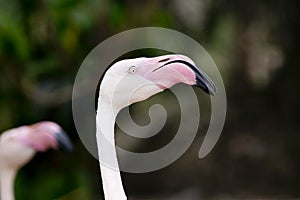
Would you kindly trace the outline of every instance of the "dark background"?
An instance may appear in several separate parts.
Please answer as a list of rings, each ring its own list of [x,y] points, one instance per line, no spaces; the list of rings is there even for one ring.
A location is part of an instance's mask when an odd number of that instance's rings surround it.
[[[223,77],[228,99],[226,123],[221,138],[211,153],[203,159],[198,159],[197,154],[209,120],[209,113],[204,112],[197,139],[184,155],[170,166],[155,172],[144,174],[122,174],[129,199],[287,199],[300,198],[299,122],[300,102],[299,60],[300,12],[300,2],[296,0],[250,1],[226,0],[174,0],[170,1],[154,0],[139,1],[129,0],[123,1],[73,0],[18,0],[14,1],[0,0],[0,131],[25,124],[30,124],[42,120],[52,120],[58,122],[71,137],[76,147],[74,154],[66,155],[60,152],[52,151],[37,156],[25,167],[19,173],[16,180],[16,200],[28,200],[54,199],[65,200],[99,199],[103,196],[97,161],[87,152],[79,139],[73,123],[71,105],[72,86],[81,63],[90,51],[98,44],[110,36],[128,29],[146,26],[155,26],[169,28],[185,33],[200,43],[208,52],[216,63]],[[147,120],[147,112],[139,112],[141,107],[147,107],[154,99],[136,104],[130,108],[134,116],[144,116]],[[172,138],[166,132],[176,131],[176,123],[169,123],[161,134],[166,135],[162,141]],[[151,141],[135,151],[144,151],[155,146],[159,147],[161,141]],[[168,91],[155,97],[159,99],[173,99]],[[199,95],[204,99],[200,107],[209,108],[209,97]],[[148,55],[156,55],[155,51],[148,51]],[[127,57],[141,56],[138,52]]]

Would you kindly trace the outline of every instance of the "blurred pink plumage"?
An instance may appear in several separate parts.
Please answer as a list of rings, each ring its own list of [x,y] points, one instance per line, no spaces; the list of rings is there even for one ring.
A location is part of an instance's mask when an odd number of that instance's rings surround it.
[[[51,148],[54,149],[58,149],[60,148],[70,153],[73,149],[72,144],[67,136],[59,125],[53,122],[48,121],[44,121],[32,125],[24,126],[8,130],[2,133],[0,137],[0,172],[1,200],[13,200],[14,198],[13,185],[16,173],[22,167],[30,161],[37,152],[43,152]]]

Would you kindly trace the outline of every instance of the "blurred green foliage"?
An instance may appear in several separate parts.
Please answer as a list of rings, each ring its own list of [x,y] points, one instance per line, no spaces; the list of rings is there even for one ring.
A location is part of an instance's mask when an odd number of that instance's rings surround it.
[[[275,198],[300,198],[299,166],[299,126],[300,100],[298,75],[300,71],[298,65],[300,25],[299,1],[293,0],[289,1],[277,0],[273,1],[199,0],[180,1],[150,0],[143,1],[125,0],[114,1],[104,0],[0,0],[0,132],[13,127],[42,120],[53,120],[61,124],[72,138],[76,146],[75,155],[63,155],[57,152],[51,152],[38,156],[19,173],[16,182],[16,200],[75,199],[99,199],[102,194],[97,162],[84,148],[79,140],[72,120],[71,103],[72,85],[79,67],[86,55],[100,42],[112,35],[128,29],[144,26],[156,26],[174,29],[190,35],[207,49],[217,64],[224,79],[228,97],[228,113],[223,135],[213,151],[207,158],[199,161],[196,157],[203,135],[199,135],[195,143],[181,159],[171,166],[158,172],[146,174],[124,174],[125,186],[130,196],[144,198],[180,195],[182,191],[197,191],[205,198],[223,199],[223,197],[252,198],[264,197]],[[199,132],[204,133],[210,116],[205,116]],[[149,50],[144,54],[157,55],[160,51]],[[140,56],[143,52],[128,53],[129,57]],[[145,104],[133,105],[132,110],[138,110],[140,105],[147,105],[151,100]],[[203,105],[208,107],[207,98]]]

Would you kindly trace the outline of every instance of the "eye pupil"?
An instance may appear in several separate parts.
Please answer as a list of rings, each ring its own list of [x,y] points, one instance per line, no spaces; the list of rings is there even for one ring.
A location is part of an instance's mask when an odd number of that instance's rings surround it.
[[[128,72],[132,74],[136,72],[136,67],[135,66],[131,66],[128,71],[130,71]]]

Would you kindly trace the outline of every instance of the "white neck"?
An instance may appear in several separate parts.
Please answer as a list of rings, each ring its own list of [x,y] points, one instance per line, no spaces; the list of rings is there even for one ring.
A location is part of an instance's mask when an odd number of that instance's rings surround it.
[[[14,200],[14,181],[16,173],[16,171],[11,169],[6,168],[2,166],[0,166],[0,188],[1,200]]]
[[[110,104],[107,103],[102,99],[100,94],[98,105],[97,115],[96,120],[97,127],[97,132],[96,137],[97,135],[98,154],[100,163],[100,168],[101,172],[104,195],[106,200],[126,200],[127,198],[124,191],[121,178],[116,152],[115,146],[114,127],[117,111],[112,109]]]

